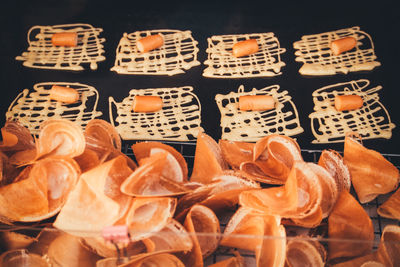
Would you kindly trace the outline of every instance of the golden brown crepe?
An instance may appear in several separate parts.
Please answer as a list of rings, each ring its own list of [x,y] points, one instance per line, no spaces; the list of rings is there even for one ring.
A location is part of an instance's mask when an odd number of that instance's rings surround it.
[[[321,154],[319,159],[318,164],[326,169],[334,178],[336,182],[338,192],[340,193],[343,189],[344,190],[350,191],[351,184],[351,180],[350,173],[347,166],[344,163],[343,157],[337,152],[333,150],[323,150]]]
[[[253,157],[253,161],[243,162],[240,166],[240,170],[247,174],[246,176],[260,182],[272,184],[284,184],[295,161],[302,161],[302,158],[299,146],[292,138],[285,136],[274,134],[258,140],[254,146]]]
[[[330,260],[338,258],[362,256],[372,252],[372,248],[374,237],[374,231],[372,221],[364,209],[350,193],[345,190],[343,190],[340,194],[336,203],[328,219],[328,232],[330,240],[328,243],[328,256]],[[351,240],[355,242],[346,242],[346,240]],[[340,241],[342,239],[345,241]]]
[[[2,140],[0,143],[0,151],[6,151],[13,152],[30,149],[35,147],[33,138],[31,134],[28,129],[18,122],[16,121],[7,121],[3,127],[1,128]]]
[[[233,170],[239,170],[241,163],[251,161],[253,160],[253,151],[255,143],[244,142],[236,141],[231,141],[220,139],[218,143],[221,150],[222,155],[224,159]]]
[[[73,189],[78,179],[80,172],[79,167],[74,160],[67,157],[49,157],[38,161],[31,167],[25,168],[15,180],[13,183],[0,187],[0,215],[12,221],[27,221],[25,222],[39,221],[53,216],[59,211],[66,201],[68,196]]]
[[[287,241],[287,245],[286,262],[286,266],[291,267],[295,267],[308,266],[315,267],[324,266],[326,261],[326,253],[325,249],[322,244],[317,241],[304,236],[298,236],[294,238]]]
[[[199,133],[197,140],[193,168],[191,176],[190,181],[195,182],[206,184],[210,183],[214,177],[223,173],[223,171],[228,169],[228,164],[223,160],[222,153],[220,148],[213,138],[204,133]]]
[[[213,211],[205,206],[201,205],[193,205],[186,216],[184,226],[188,232],[191,236],[193,243],[193,247],[191,251],[183,256],[183,261],[186,266],[196,266],[203,267],[203,259],[213,253],[217,248],[219,244],[220,237],[220,228],[219,221],[217,217]]]
[[[366,203],[371,201],[379,195],[388,193],[396,189],[399,183],[400,176],[399,171],[396,167],[382,156],[379,152],[365,148],[361,143],[357,141],[355,137],[349,135],[345,137],[344,150],[344,160],[349,169],[351,175],[352,183],[357,194],[358,198],[361,203]]]
[[[130,206],[131,201],[131,197],[123,194],[119,189],[122,182],[133,172],[128,166],[125,158],[121,156],[106,162],[82,174],[78,183],[68,198],[64,206],[54,222],[54,226],[59,229],[71,234],[84,237],[91,236],[97,236],[104,227],[113,225],[117,221],[122,218]]]
[[[392,194],[383,204],[378,207],[377,211],[380,216],[387,218],[400,220],[400,188]]]

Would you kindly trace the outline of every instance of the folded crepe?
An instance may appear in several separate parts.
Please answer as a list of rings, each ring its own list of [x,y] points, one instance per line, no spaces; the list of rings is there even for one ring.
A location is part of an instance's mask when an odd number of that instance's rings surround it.
[[[59,156],[57,157],[48,157],[38,161],[31,166],[26,167],[14,180],[13,183],[0,187],[0,215],[10,221],[17,221],[28,222],[39,221],[53,216],[58,213],[66,201],[69,195],[77,183],[80,172],[79,167],[75,161],[68,157]]]
[[[330,240],[328,243],[328,256],[330,260],[338,258],[353,257],[365,255],[371,253],[374,237],[374,231],[372,221],[364,209],[352,195],[344,189],[340,194],[336,203],[328,219],[328,233]]]
[[[253,150],[253,157],[252,161],[243,162],[240,166],[240,170],[245,173],[247,178],[253,179],[260,182],[271,184],[284,184],[295,161],[302,161],[301,151],[296,141],[290,137],[274,134],[263,138],[257,141]]]
[[[164,170],[163,176],[167,177],[177,182],[186,182],[188,177],[188,169],[186,161],[182,154],[177,151],[176,149],[169,145],[160,142],[152,141],[150,142],[140,142],[132,145],[132,149],[135,157],[138,162],[139,162],[143,159],[148,157],[156,153],[165,151],[167,154],[167,159],[166,163],[170,166]]]
[[[175,176],[170,176],[181,171],[180,165],[173,165],[169,164],[170,160],[168,151],[164,150],[151,155],[148,157],[141,159],[139,166],[121,185],[121,191],[125,194],[132,196],[143,197],[162,197],[160,196],[168,197],[181,195],[187,193],[191,189],[186,188],[184,182],[178,182],[174,180]],[[177,168],[176,170],[171,170],[171,166]]]
[[[130,206],[132,198],[122,193],[119,188],[123,181],[133,172],[128,166],[125,158],[121,156],[106,162],[82,174],[77,185],[70,194],[65,204],[61,210],[54,223],[55,227],[73,235],[85,237],[97,237],[104,227],[112,225],[125,215]]]
[[[343,190],[350,191],[351,184],[351,180],[350,173],[348,168],[344,162],[343,158],[337,151],[331,150],[323,150],[321,154],[319,159],[318,164],[326,169],[336,181],[337,188],[338,194]]]
[[[378,207],[377,212],[380,216],[387,218],[400,220],[400,188],[399,188],[381,205]]]
[[[35,147],[33,138],[29,130],[17,121],[7,121],[3,127],[1,128],[2,140],[0,143],[0,151],[9,152],[13,153],[18,151],[31,149]]]
[[[213,138],[204,133],[200,133],[197,137],[196,147],[194,159],[194,163],[190,181],[195,182],[206,184],[211,183],[214,177],[223,173],[223,171],[228,169],[228,164],[224,161],[220,147],[218,145]]]
[[[344,150],[344,160],[350,171],[352,183],[357,194],[358,198],[361,203],[366,203],[371,201],[379,195],[388,193],[396,189],[399,183],[400,176],[399,171],[396,167],[382,156],[379,152],[365,148],[361,143],[357,141],[355,137],[349,135],[345,137]]]
[[[255,143],[244,142],[236,141],[231,141],[220,139],[218,143],[221,150],[222,156],[223,158],[232,169],[236,170],[240,170],[240,165],[244,162],[248,162],[253,160],[253,152]]]
[[[207,257],[211,254],[217,249],[221,235],[219,221],[217,217],[213,211],[205,206],[201,205],[193,205],[186,216],[184,226],[188,232],[191,236],[193,242],[193,246],[192,250],[188,253],[182,256],[184,262],[186,266],[200,267],[204,266],[203,259]]]
[[[286,266],[290,267],[294,267],[309,266],[314,267],[325,266],[326,260],[326,251],[323,245],[317,241],[305,236],[298,236],[287,241],[287,245],[286,262]]]

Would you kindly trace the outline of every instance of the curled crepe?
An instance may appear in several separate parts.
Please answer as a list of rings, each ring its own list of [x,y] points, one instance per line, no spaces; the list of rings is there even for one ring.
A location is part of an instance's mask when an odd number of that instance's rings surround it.
[[[336,182],[337,187],[339,194],[343,190],[350,191],[351,183],[351,179],[349,170],[344,161],[341,155],[337,152],[333,150],[323,150],[321,154],[319,159],[318,164],[326,169],[334,178]]]
[[[19,221],[28,222],[39,221],[53,216],[60,211],[61,207],[63,206],[78,180],[80,173],[79,167],[74,160],[67,157],[50,157],[37,161],[33,166],[25,168],[14,181],[14,182],[0,188],[0,215],[11,221]]]
[[[140,240],[149,236],[165,227],[172,218],[175,211],[176,205],[176,199],[172,198],[134,198],[132,203],[121,224],[128,226],[131,240],[134,241]]]
[[[380,216],[387,218],[400,220],[400,187],[396,192],[391,195],[383,204],[378,207],[377,212]]]
[[[206,184],[210,183],[214,177],[223,173],[223,171],[228,169],[228,164],[223,160],[221,149],[213,138],[204,133],[199,133],[197,138],[195,154],[194,159],[194,163],[190,181],[195,182]]]
[[[364,209],[350,193],[345,190],[343,190],[340,194],[334,207],[328,219],[328,233],[330,239],[328,243],[328,256],[330,260],[338,258],[352,257],[361,256],[372,252],[372,248],[374,237],[374,231],[372,221]],[[348,242],[350,240],[353,242]]]
[[[264,218],[264,228],[262,241],[255,251],[257,267],[269,266],[276,267],[283,267],[285,262],[286,254],[286,232],[284,226],[280,224],[280,218],[276,216],[268,216]]]
[[[11,162],[9,157],[2,152],[0,150],[0,186],[3,186],[12,183],[15,179],[21,172],[25,168],[19,168],[17,167]]]
[[[232,217],[226,226],[223,237],[221,241],[221,245],[247,250],[255,252],[256,258],[257,266],[284,266],[286,251],[286,232],[284,227],[281,223],[280,216],[268,215],[256,212],[253,210],[241,207],[237,211]]]
[[[111,124],[106,121],[99,119],[91,119],[86,126],[84,133],[88,144],[97,145],[98,147],[100,142],[104,147],[111,147],[117,150],[121,150],[121,139],[118,133],[115,128]],[[89,142],[92,140],[97,140],[96,144]]]
[[[252,161],[253,157],[253,150],[255,145],[254,143],[235,141],[231,141],[220,139],[218,143],[222,154],[223,158],[231,168],[235,170],[239,170],[242,162],[247,162]]]
[[[125,158],[121,156],[106,162],[86,172],[81,175],[78,183],[69,196],[64,206],[61,210],[54,223],[55,227],[73,235],[84,237],[97,236],[104,227],[112,225],[125,215],[130,206],[131,201],[131,197],[123,194],[119,189],[122,182],[133,172],[128,166]]]
[[[188,175],[188,169],[186,161],[181,153],[171,146],[158,142],[152,141],[154,142],[142,142],[132,145],[132,149],[135,157],[138,162],[142,159],[147,157],[158,152],[167,151],[167,159],[166,164],[169,165],[164,171],[163,176],[177,182],[186,182]]]
[[[78,237],[63,233],[55,239],[51,243],[48,248],[47,256],[52,266],[58,266],[62,267],[77,266],[87,267],[94,266],[95,264],[101,257],[91,252],[82,246],[80,242]]]
[[[248,177],[263,183],[276,184],[284,184],[295,161],[302,161],[301,151],[297,143],[292,138],[285,136],[275,134],[262,138],[257,141],[254,147],[253,157],[253,161],[249,162],[243,162],[240,167],[241,171],[248,174]]]
[[[148,243],[150,243],[152,247],[152,252],[165,253],[170,253],[181,252],[186,253],[190,251],[193,247],[193,243],[191,238],[189,234],[186,230],[183,225],[182,225],[177,221],[172,218],[164,228],[157,232],[154,232],[153,235],[148,238]]]
[[[326,251],[322,244],[317,241],[312,240],[306,237],[299,236],[289,240],[287,243],[286,266],[291,267],[295,267],[308,266],[315,267],[324,266],[326,261]]]
[[[7,121],[3,127],[1,128],[2,140],[0,143],[0,151],[10,151],[14,152],[33,148],[35,147],[33,138],[28,129],[18,122],[16,121]]]
[[[361,203],[366,203],[371,201],[379,195],[388,193],[396,189],[399,183],[400,176],[399,171],[396,167],[382,156],[379,152],[372,150],[366,148],[352,136],[348,135],[345,139],[344,148],[344,160],[350,171],[352,183],[357,194],[358,198]]]
[[[276,215],[286,218],[299,219],[305,218],[319,212],[320,206],[322,199],[322,188],[318,177],[308,163],[301,161],[295,161],[284,186],[278,187],[274,187],[263,189],[241,192],[239,199],[239,203],[243,206],[252,209],[254,209],[267,214]]]
[[[377,258],[380,262],[385,264],[385,266],[400,266],[400,226],[396,225],[386,225],[382,232],[381,241],[379,245],[377,252]]]
[[[42,123],[40,127],[39,137],[36,141],[36,150],[37,152],[36,159],[51,155],[58,155],[67,156],[72,158],[78,156],[84,152],[86,144],[84,135],[82,129],[75,123],[65,119],[51,119]]]
[[[185,187],[183,183],[176,182],[169,177],[163,175],[181,171],[180,165],[172,165],[168,164],[169,160],[167,151],[162,151],[151,155],[148,157],[141,160],[138,168],[121,184],[121,190],[124,194],[132,196],[150,197],[161,196],[174,196],[181,195],[191,190]],[[173,166],[179,169],[174,171],[169,169]]]
[[[136,169],[137,165],[132,159],[121,152],[121,140],[119,135],[114,126],[106,121],[99,119],[92,119],[86,126],[84,134],[86,142],[85,152],[90,149],[90,152],[85,153],[79,157],[80,162],[83,163],[90,161],[94,157],[93,152],[97,154],[98,161],[101,163],[112,159],[119,156],[123,156],[132,170]],[[84,168],[88,166],[84,164]],[[97,161],[96,159],[93,160]]]
[[[217,217],[213,211],[205,206],[201,205],[192,206],[187,215],[184,224],[184,226],[188,232],[191,236],[193,243],[193,247],[191,251],[184,256],[184,261],[186,266],[203,266],[203,259],[210,255],[217,249],[221,236],[219,221]]]
[[[82,154],[74,158],[74,159],[78,164],[80,167],[82,172],[85,172],[92,168],[93,168],[99,165],[101,162],[97,153],[94,151],[90,149],[86,148]]]
[[[191,207],[196,204],[200,204],[208,207],[216,212],[234,207],[238,202],[240,193],[247,190],[259,189],[260,185],[256,182],[247,180],[242,178],[233,171],[225,171],[224,173],[218,176],[214,177],[213,182],[211,183],[197,188],[179,199],[176,214],[176,218],[179,220],[183,219]]]

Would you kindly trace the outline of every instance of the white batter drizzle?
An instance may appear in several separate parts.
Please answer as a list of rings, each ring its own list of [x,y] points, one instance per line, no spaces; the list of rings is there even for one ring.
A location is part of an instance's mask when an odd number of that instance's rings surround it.
[[[17,120],[31,131],[32,134],[38,134],[40,129],[40,125],[46,120],[50,118],[58,119],[63,118],[74,122],[84,129],[87,123],[91,120],[102,115],[102,112],[96,110],[99,96],[97,91],[94,87],[78,83],[56,82],[46,82],[33,85],[33,92],[25,88],[15,99],[10,105],[6,114],[6,120]],[[71,104],[67,104],[54,100],[50,100],[49,95],[50,90],[53,85],[56,85],[73,88],[77,90],[79,94],[79,100],[75,103]]]
[[[280,54],[286,52],[286,48],[281,48],[278,40],[271,31],[267,33],[241,34],[233,35],[219,35],[208,38],[208,47],[206,51],[208,53],[208,57],[204,64],[208,66],[203,73],[203,77],[222,78],[236,78],[259,77],[263,77],[276,76],[281,74],[281,67],[285,66],[285,63],[281,61]],[[232,46],[237,42],[246,40],[248,39],[256,39],[259,47],[259,51],[248,56],[236,58],[232,54]]]
[[[347,132],[357,132],[363,139],[384,138],[389,139],[392,135],[392,129],[396,127],[391,121],[389,114],[385,107],[379,101],[379,96],[377,92],[382,89],[382,86],[377,86],[372,88],[368,88],[370,81],[365,79],[330,85],[319,89],[313,92],[314,112],[309,115],[311,119],[311,126],[312,132],[316,139],[312,143],[332,143],[343,142]],[[334,106],[334,99],[336,95],[349,95],[353,93],[362,97],[364,104],[360,109],[354,110],[337,112]]]
[[[373,70],[376,67],[382,65],[376,59],[373,42],[369,34],[360,30],[360,27],[356,26],[355,27],[322,33],[302,36],[301,40],[297,41],[293,44],[295,50],[296,61],[303,62],[303,66],[299,69],[299,73],[303,75],[333,75],[339,73],[347,74],[349,72]],[[336,56],[332,54],[330,47],[330,43],[335,40],[350,36],[356,38],[357,42],[356,47],[353,49]]]
[[[193,39],[191,31],[165,30],[160,30],[138,31],[129,34],[125,33],[120,41],[116,51],[116,58],[115,63],[111,70],[121,74],[135,74],[158,75],[173,75],[183,73],[194,66],[201,65],[197,58],[197,54],[199,50],[197,47],[198,42]],[[163,36],[164,42],[163,46],[157,49],[145,53],[141,53],[137,50],[136,43],[139,39],[154,34],[159,34]]]
[[[45,26],[34,26],[28,31],[27,38],[29,46],[26,52],[23,52],[21,56],[17,56],[16,60],[24,61],[22,65],[33,68],[67,70],[79,71],[84,69],[82,64],[90,64],[90,68],[93,70],[97,69],[97,62],[105,60],[103,47],[102,43],[106,42],[104,38],[99,38],[99,34],[103,31],[101,28],[95,28],[88,24],[63,24],[65,25]],[[76,32],[78,35],[78,43],[76,47],[53,46],[51,41],[52,35],[60,32]]]
[[[216,94],[215,99],[221,114],[222,139],[233,141],[241,141],[254,142],[265,136],[272,134],[279,134],[289,136],[297,135],[304,131],[300,124],[297,110],[291,98],[286,90],[280,90],[279,85],[274,85],[257,90],[255,87],[250,92],[245,92],[243,84],[238,88],[238,92],[230,92],[228,95]],[[239,96],[246,95],[262,95],[271,95],[274,99],[276,104],[274,109],[265,111],[241,111],[238,107]]]
[[[198,97],[192,92],[193,88],[189,86],[183,87],[167,88],[132,89],[129,93],[129,96],[123,99],[122,103],[118,103],[111,97],[109,97],[109,108],[110,122],[118,131],[122,139],[127,140],[160,140],[189,141],[195,139],[201,129],[200,125],[201,121],[201,106]],[[162,110],[152,113],[132,112],[132,103],[135,95],[152,95],[159,96],[163,102]],[[113,105],[114,103],[117,115],[115,120],[113,114]]]

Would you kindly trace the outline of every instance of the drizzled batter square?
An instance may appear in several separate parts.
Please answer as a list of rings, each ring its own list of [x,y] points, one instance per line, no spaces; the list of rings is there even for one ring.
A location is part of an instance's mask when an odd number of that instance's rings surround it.
[[[27,51],[16,57],[16,60],[23,61],[23,65],[31,68],[50,69],[65,70],[80,71],[84,69],[83,64],[89,64],[92,70],[97,70],[97,62],[105,61],[103,45],[106,39],[98,37],[103,30],[100,28],[95,28],[91,25],[87,24],[63,24],[65,25],[45,26],[34,26],[28,31],[27,38],[29,46]],[[62,46],[54,46],[51,41],[53,34],[63,32],[77,32],[78,40],[77,46],[72,47]]]
[[[222,132],[221,139],[233,141],[241,141],[254,142],[265,136],[272,134],[279,134],[289,136],[297,135],[304,131],[300,124],[297,110],[287,90],[281,90],[279,85],[274,85],[260,89],[253,88],[250,92],[245,92],[243,84],[238,88],[238,92],[231,92],[226,95],[218,94],[214,97],[221,114],[221,124]],[[273,97],[276,103],[274,109],[263,111],[243,111],[238,108],[239,97],[246,95],[261,95],[267,94]]]
[[[40,126],[46,119],[59,119],[63,118],[74,122],[79,125],[84,129],[87,123],[91,120],[102,115],[102,112],[96,111],[99,97],[97,90],[93,87],[88,85],[78,83],[58,82],[46,82],[33,85],[33,92],[26,88],[20,93],[10,105],[6,114],[6,120],[18,120],[21,124],[25,126],[30,130],[32,134],[39,134]],[[79,100],[75,103],[71,104],[67,104],[54,100],[50,100],[50,90],[53,85],[57,85],[72,88],[78,91],[79,95]]]
[[[120,103],[116,102],[113,97],[109,97],[109,109],[110,121],[124,140],[160,140],[183,141],[189,141],[194,140],[202,129],[200,128],[201,118],[201,106],[198,98],[193,92],[193,88],[189,86],[184,87],[166,88],[132,89],[127,97],[123,99]],[[146,113],[132,111],[132,103],[136,95],[145,96],[157,96],[162,99],[163,105],[161,111]],[[113,105],[115,106],[116,116],[113,115]]]
[[[382,89],[382,86],[369,87],[370,81],[362,78],[361,80],[347,82],[330,85],[319,89],[313,92],[314,112],[310,114],[312,133],[316,139],[311,142],[316,143],[332,143],[343,142],[347,132],[356,132],[364,139],[384,138],[388,139],[391,138],[392,130],[395,126],[391,121],[389,113],[379,100],[379,96],[377,92]],[[361,96],[363,100],[363,105],[360,109],[345,111],[337,111],[334,106],[334,100],[336,95],[351,95],[353,94]]]
[[[301,40],[297,41],[293,44],[295,50],[296,61],[303,63],[303,66],[299,69],[299,73],[303,75],[334,75],[338,73],[345,73],[359,71],[367,71],[381,65],[376,59],[373,42],[371,36],[365,32],[360,30],[360,26],[333,31],[318,34],[306,35],[301,38]],[[355,48],[349,51],[334,56],[330,48],[331,42],[346,37],[354,37],[357,41]]]
[[[203,77],[222,78],[235,78],[258,77],[267,77],[281,75],[281,68],[286,65],[281,60],[280,55],[286,51],[285,49],[280,47],[280,43],[271,31],[268,33],[241,34],[233,35],[219,35],[208,38],[208,47],[206,51],[208,53],[208,57],[204,64],[208,66],[203,72]],[[247,56],[237,58],[232,55],[232,48],[235,43],[246,40],[248,39],[256,39],[259,47],[258,52]]]
[[[194,66],[201,65],[197,58],[197,54],[199,50],[197,47],[197,43],[192,36],[191,31],[165,30],[160,30],[138,31],[129,34],[125,33],[121,39],[117,48],[115,63],[111,70],[121,74],[163,75],[173,75],[183,73]],[[137,41],[144,37],[159,34],[164,38],[164,43],[160,48],[144,53],[140,53],[136,46]]]

